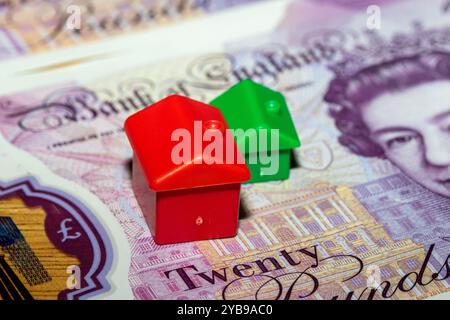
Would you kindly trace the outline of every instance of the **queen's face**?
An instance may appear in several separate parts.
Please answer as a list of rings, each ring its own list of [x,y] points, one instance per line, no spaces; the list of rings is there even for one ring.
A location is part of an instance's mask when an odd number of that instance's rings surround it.
[[[370,131],[371,138],[384,149],[386,157],[399,167],[402,171],[417,182],[430,190],[446,197],[450,197],[450,80],[448,81],[436,81],[416,86],[399,92],[387,93],[376,98],[361,109],[362,117]]]

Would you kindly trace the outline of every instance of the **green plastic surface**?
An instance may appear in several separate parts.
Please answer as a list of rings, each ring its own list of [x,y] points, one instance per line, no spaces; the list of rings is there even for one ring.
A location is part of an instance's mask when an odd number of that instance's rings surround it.
[[[248,79],[238,83],[210,102],[210,104],[220,109],[224,116],[230,129],[241,129],[245,131],[252,128],[256,136],[245,134],[235,134],[236,143],[246,159],[247,164],[251,172],[252,177],[249,183],[278,180],[283,180],[289,178],[290,162],[290,150],[300,146],[300,141],[287,106],[284,96],[279,92],[270,89],[253,81]],[[277,173],[266,175],[261,172],[262,167],[268,167],[262,164],[257,154],[256,157],[256,163],[249,163],[249,158],[256,153],[265,153],[276,150],[277,148],[279,152],[279,164]],[[279,134],[278,147],[271,143],[271,129],[278,129]],[[261,130],[268,132],[267,141],[261,144],[260,134]],[[249,143],[252,139],[256,139],[256,150],[249,148]]]

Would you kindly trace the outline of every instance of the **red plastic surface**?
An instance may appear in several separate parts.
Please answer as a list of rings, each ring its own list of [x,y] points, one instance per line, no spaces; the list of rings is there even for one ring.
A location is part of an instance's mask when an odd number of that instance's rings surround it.
[[[228,127],[219,109],[181,96],[171,96],[139,112],[127,119],[125,128],[135,154],[133,161],[133,188],[156,243],[163,244],[231,237],[237,233],[239,207],[240,183],[250,178],[250,173],[231,135],[233,153],[242,163],[222,164],[193,163],[176,165],[171,158],[171,150],[177,142],[171,141],[171,133],[178,128],[188,129],[194,136],[194,121],[199,120],[219,128],[224,132]],[[202,152],[192,152],[192,159],[204,156]]]
[[[125,123],[125,130],[136,156],[140,163],[149,186],[153,191],[164,191],[236,183],[240,183],[250,179],[250,173],[233,139],[232,141],[235,163],[211,164],[205,163],[203,151],[210,142],[201,140],[204,130],[219,126],[225,142],[227,125],[220,110],[212,106],[182,96],[172,95],[136,113],[128,118]],[[191,163],[175,164],[171,159],[172,150],[180,141],[172,141],[171,137],[175,129],[187,129],[191,134]],[[203,125],[200,132],[195,130],[194,121],[201,121]],[[194,142],[198,141],[200,135],[201,148],[195,148]],[[194,163],[194,159],[201,160],[202,164]],[[226,154],[225,149],[226,143],[222,154]]]
[[[134,159],[133,168],[133,187],[140,205],[143,210],[145,219],[157,244],[165,244],[230,237],[235,236],[237,231],[239,210],[240,184],[230,184],[218,186],[160,192],[154,192],[147,187],[139,164]]]

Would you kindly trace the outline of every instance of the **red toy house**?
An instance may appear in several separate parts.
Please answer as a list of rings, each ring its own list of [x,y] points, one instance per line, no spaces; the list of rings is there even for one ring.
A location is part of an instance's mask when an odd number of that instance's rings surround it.
[[[133,188],[156,243],[165,244],[234,236],[237,231],[239,207],[240,183],[250,179],[250,173],[243,157],[239,152],[220,110],[214,107],[185,97],[172,95],[130,116],[125,123],[125,130],[134,151],[133,164]],[[216,144],[216,148],[212,153],[211,143],[221,140],[223,144]],[[180,164],[180,155],[184,160]],[[181,152],[181,144],[185,147]]]

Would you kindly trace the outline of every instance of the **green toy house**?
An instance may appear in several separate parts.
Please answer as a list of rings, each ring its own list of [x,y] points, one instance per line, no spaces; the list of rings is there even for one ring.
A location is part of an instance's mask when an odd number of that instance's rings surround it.
[[[301,145],[297,134],[284,97],[281,93],[274,91],[251,80],[243,80],[209,103],[219,108],[222,112],[230,129],[232,129],[237,144],[241,152],[245,155],[245,159],[251,173],[250,183],[287,179],[289,177],[291,150]]]

